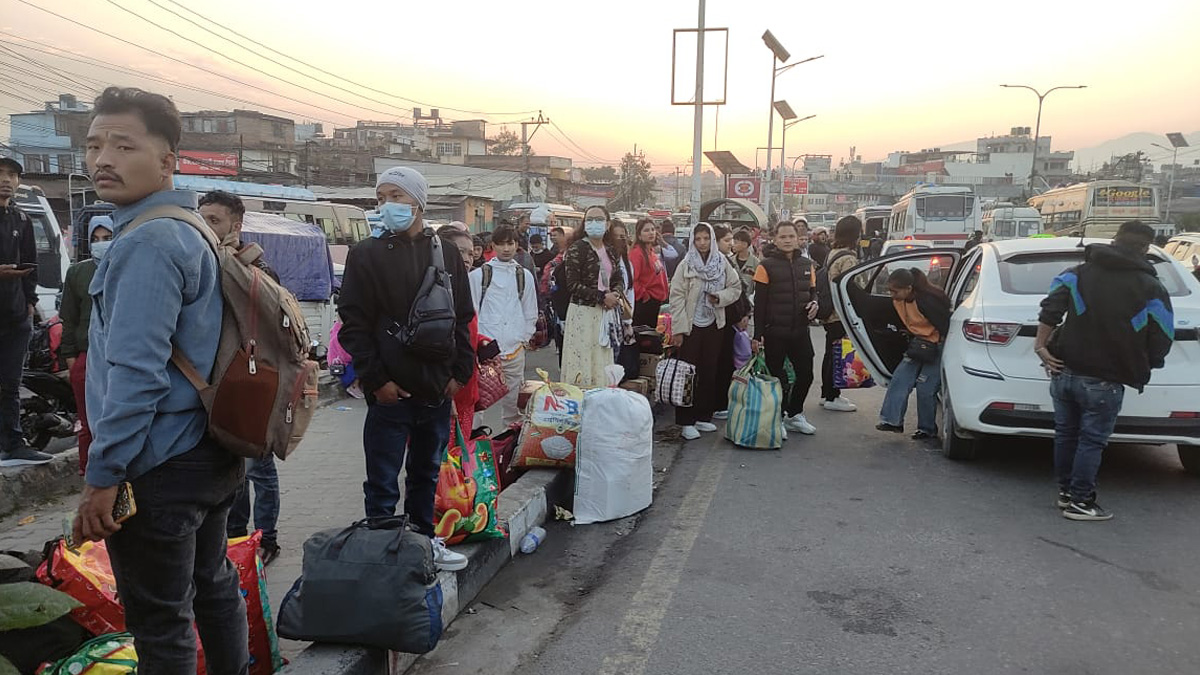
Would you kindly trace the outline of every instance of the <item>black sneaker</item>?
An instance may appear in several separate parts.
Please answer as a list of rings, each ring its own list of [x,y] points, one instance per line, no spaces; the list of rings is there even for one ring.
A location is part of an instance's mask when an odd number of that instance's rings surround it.
[[[876,429],[879,431],[895,433],[903,433],[904,429],[903,426],[899,426],[880,422],[882,423],[877,424]]]
[[[47,463],[53,460],[53,456],[49,454],[37,451],[30,447],[24,445],[16,449],[5,452],[0,452],[0,467],[14,467],[38,465]]]
[[[932,434],[922,430],[917,430],[911,437],[912,440],[917,441],[925,441],[938,440],[936,433]]]
[[[264,567],[269,565],[281,554],[281,548],[276,542],[263,542],[260,547],[259,555],[262,561]]]
[[[1069,490],[1059,490],[1056,504],[1057,508],[1061,510],[1065,509],[1070,505],[1071,501]]]
[[[1072,500],[1063,511],[1063,516],[1068,519],[1079,521],[1105,521],[1113,518],[1113,514],[1100,507],[1094,500],[1086,502]]]

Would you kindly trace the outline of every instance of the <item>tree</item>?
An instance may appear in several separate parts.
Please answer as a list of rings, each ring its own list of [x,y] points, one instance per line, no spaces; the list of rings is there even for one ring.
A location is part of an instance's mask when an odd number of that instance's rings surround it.
[[[520,137],[514,132],[507,129],[503,129],[492,139],[493,143],[489,152],[494,155],[500,155],[513,156],[522,154],[522,145]]]
[[[615,183],[618,179],[618,173],[615,167],[609,166],[583,168],[581,171],[584,181],[588,182]]]
[[[616,186],[616,194],[609,207],[614,210],[634,210],[649,200],[657,182],[650,174],[651,166],[644,156],[627,153],[621,161],[619,181]]]

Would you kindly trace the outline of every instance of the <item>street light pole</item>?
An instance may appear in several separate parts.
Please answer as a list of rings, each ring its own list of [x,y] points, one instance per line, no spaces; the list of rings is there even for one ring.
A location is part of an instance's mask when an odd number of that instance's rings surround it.
[[[1042,93],[1033,87],[1026,85],[1016,85],[1002,84],[1001,87],[1008,88],[1023,88],[1031,91],[1038,97],[1038,109],[1035,127],[1035,132],[1033,153],[1031,171],[1029,177],[1029,186],[1031,190],[1036,190],[1035,179],[1037,175],[1037,166],[1038,144],[1040,136],[1040,121],[1044,99],[1052,92],[1059,89],[1081,89],[1086,88],[1086,85],[1078,85],[1056,86]]]
[[[780,185],[780,204],[781,216],[785,200],[784,194],[785,180],[783,176],[783,172],[786,159],[786,133],[788,129],[798,123],[814,118],[815,114],[794,120],[795,116],[793,112],[790,119],[786,118],[782,127],[781,144]],[[793,162],[793,174],[794,172],[794,166],[795,162]],[[790,113],[790,106],[788,109]]]
[[[769,115],[768,144],[768,154],[765,179],[763,208],[766,215],[770,220],[771,212],[770,208],[771,196],[771,170],[773,145],[773,126],[775,111],[775,88],[777,75],[782,73],[791,68],[823,57],[823,55],[812,57],[786,66],[776,66],[775,62],[786,63],[790,57],[789,53],[768,29],[762,36],[763,41],[773,54]],[[782,172],[784,160],[781,156],[780,171]]]
[[[1170,150],[1172,153],[1172,159],[1171,170],[1169,178],[1168,195],[1167,194],[1164,222],[1171,223],[1171,202],[1173,195],[1173,186],[1176,170],[1178,147],[1168,148],[1157,143],[1150,143],[1154,146],[1164,150]]]
[[[696,71],[694,102],[694,118],[692,168],[692,179],[689,222],[693,230],[699,221],[702,197],[702,166],[703,152],[702,148],[703,116],[704,53],[705,37],[705,0],[699,0],[698,7]]]

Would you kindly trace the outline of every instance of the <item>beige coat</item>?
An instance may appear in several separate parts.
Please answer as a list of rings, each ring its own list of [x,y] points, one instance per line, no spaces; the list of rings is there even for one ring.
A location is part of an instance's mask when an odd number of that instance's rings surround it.
[[[701,290],[704,283],[684,259],[676,270],[671,282],[669,298],[672,330],[673,335],[687,335],[691,332],[697,305],[701,300]],[[720,310],[737,301],[741,295],[741,282],[739,274],[726,257],[722,256],[725,267],[725,288],[717,293],[719,302],[716,308],[716,326],[722,329],[725,325],[725,312]],[[710,255],[721,255],[714,250]]]

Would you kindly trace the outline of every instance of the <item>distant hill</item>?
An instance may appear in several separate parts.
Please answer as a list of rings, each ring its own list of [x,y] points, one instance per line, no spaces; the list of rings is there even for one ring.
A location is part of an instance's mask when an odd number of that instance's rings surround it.
[[[1112,157],[1135,152],[1141,149],[1153,158],[1155,167],[1170,162],[1170,157],[1166,151],[1150,145],[1155,142],[1163,146],[1170,147],[1164,134],[1149,132],[1134,132],[1118,138],[1109,140],[1093,147],[1075,150],[1075,167],[1084,172],[1097,168]],[[1200,148],[1200,130],[1184,134],[1192,148]],[[1181,164],[1191,164],[1193,160],[1200,159],[1200,153],[1192,153],[1179,158]],[[1181,149],[1181,153],[1188,150]]]

